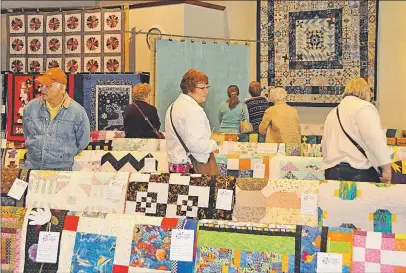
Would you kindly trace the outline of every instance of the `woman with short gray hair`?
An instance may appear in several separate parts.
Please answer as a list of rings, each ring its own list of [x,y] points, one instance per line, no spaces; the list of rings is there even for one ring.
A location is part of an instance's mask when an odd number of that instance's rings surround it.
[[[277,143],[300,143],[301,136],[300,127],[300,120],[296,109],[290,106],[286,103],[287,93],[285,89],[281,88],[274,88],[270,93],[270,101],[275,105],[270,107],[265,111],[264,116],[259,126],[259,133],[266,136],[266,142]]]

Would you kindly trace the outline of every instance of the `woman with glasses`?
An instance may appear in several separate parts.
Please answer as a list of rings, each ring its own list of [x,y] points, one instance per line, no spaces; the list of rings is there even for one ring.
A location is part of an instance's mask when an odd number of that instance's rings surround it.
[[[182,92],[172,105],[170,105],[167,111],[165,121],[165,127],[167,143],[167,149],[170,172],[185,173],[194,172],[204,174],[210,174],[215,175],[219,174],[219,170],[216,164],[213,151],[217,150],[217,143],[212,138],[209,121],[206,114],[201,106],[207,99],[209,87],[207,74],[194,69],[189,69],[184,75],[181,81],[180,87]]]
[[[239,100],[239,88],[235,85],[230,85],[227,90],[228,100],[221,102],[219,109],[219,120],[220,124],[219,133],[238,133],[240,129],[240,123],[242,119],[249,120],[248,111],[245,104],[241,103]]]
[[[323,169],[325,169],[325,178],[328,180],[339,180],[369,182],[391,182],[391,155],[387,148],[387,142],[385,134],[382,128],[378,111],[373,104],[369,102],[373,96],[368,84],[363,78],[356,78],[349,81],[346,85],[342,99],[338,107],[334,108],[328,115],[325,122],[324,131],[322,142],[323,164]]]

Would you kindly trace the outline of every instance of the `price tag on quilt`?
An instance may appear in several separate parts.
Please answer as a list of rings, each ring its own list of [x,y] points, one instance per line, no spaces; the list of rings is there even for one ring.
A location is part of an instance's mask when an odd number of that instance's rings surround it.
[[[253,174],[253,178],[264,178],[265,176],[265,164],[261,163],[254,165]]]
[[[155,158],[144,158],[144,164],[145,162],[144,168],[144,172],[156,172],[156,162]]]
[[[341,273],[343,268],[342,269],[342,265],[343,255],[342,254],[317,252],[317,273]]]
[[[317,198],[317,194],[302,194],[301,197],[301,213],[302,215],[306,215],[317,216],[318,207]]]
[[[108,186],[107,190],[107,194],[106,198],[114,200],[120,200],[121,198],[123,186],[123,181],[111,180]]]
[[[40,232],[39,236],[37,253],[36,258],[36,262],[39,263],[57,263],[58,249],[60,233],[58,232]]]
[[[24,193],[28,185],[28,183],[24,181],[17,178],[16,178],[7,195],[17,200],[20,200]]]
[[[174,229],[172,231],[170,246],[170,260],[179,261],[186,261],[190,262],[193,261],[194,239],[194,230]]]
[[[218,189],[216,205],[216,209],[227,210],[231,210],[232,208],[232,204],[233,192],[232,190],[222,189]]]

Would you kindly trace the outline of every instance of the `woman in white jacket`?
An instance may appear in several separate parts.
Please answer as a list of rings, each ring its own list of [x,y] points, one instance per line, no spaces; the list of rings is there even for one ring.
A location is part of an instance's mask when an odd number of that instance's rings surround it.
[[[199,163],[207,163],[214,159],[212,152],[217,149],[217,143],[212,138],[209,121],[203,109],[200,105],[206,101],[208,94],[208,78],[206,74],[200,71],[193,69],[189,69],[183,76],[180,86],[182,92],[179,96],[167,111],[165,121],[165,129],[166,133],[167,149],[170,172],[175,172],[188,173],[190,169],[197,166],[192,166],[191,156]],[[209,174],[218,174],[219,172],[216,164],[212,164],[212,169]],[[180,140],[180,139],[184,142],[184,144],[191,154],[189,156]],[[179,138],[174,129],[175,128],[179,136]]]
[[[349,81],[346,86],[341,103],[329,113],[325,122],[324,131],[322,142],[323,162],[323,169],[325,169],[325,176],[327,180],[339,180],[369,182],[391,182],[391,156],[387,148],[385,134],[381,126],[380,118],[377,110],[373,104],[369,102],[373,95],[366,81],[360,77]]]

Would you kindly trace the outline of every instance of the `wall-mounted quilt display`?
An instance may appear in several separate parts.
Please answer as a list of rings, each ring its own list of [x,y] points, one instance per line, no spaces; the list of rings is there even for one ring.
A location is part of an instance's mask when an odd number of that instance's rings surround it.
[[[125,37],[124,33],[125,27],[125,21],[129,11],[125,9],[100,9],[98,10],[88,10],[66,11],[51,13],[40,12],[34,13],[19,13],[7,14],[8,58],[7,56],[9,70],[15,72],[41,72],[53,67],[61,67],[64,71],[73,73],[78,72],[121,72],[125,70]]]
[[[239,98],[243,100],[248,97],[249,73],[250,62],[249,57],[249,46],[245,45],[238,45],[222,43],[207,43],[184,41],[156,40],[156,86],[155,101],[161,121],[165,119],[166,112],[170,105],[174,102],[181,92],[179,84],[185,72],[192,67],[206,73],[209,79],[210,91],[206,101],[203,107],[210,122],[210,126],[217,132],[219,128],[219,104],[227,99],[227,87],[233,84],[238,85],[240,92]],[[162,123],[161,130],[164,131],[164,123]]]
[[[7,74],[7,91],[8,97],[7,106],[7,140],[16,141],[24,141],[23,130],[23,115],[24,107],[33,99],[41,95],[40,86],[36,79],[38,75],[29,74],[19,75]],[[74,76],[69,74],[66,89],[69,96],[73,98],[74,88]]]
[[[50,208],[55,208],[79,211],[90,212],[118,213],[123,212],[124,208],[126,186],[128,183],[129,173],[123,172],[102,173],[98,172],[37,171],[31,171],[26,202],[26,207],[43,207],[48,202]]]
[[[3,74],[0,74],[1,82],[2,86],[1,87],[1,104],[0,118],[1,122],[0,127],[0,136],[2,140],[6,139],[6,128],[7,114],[6,116],[7,108],[6,110],[7,95],[8,77]],[[1,145],[1,149],[4,149],[3,145]]]
[[[127,193],[125,213],[149,216],[172,217],[186,217],[192,219],[216,219],[231,220],[233,209],[235,202],[235,178],[231,176],[222,176],[196,175],[161,174],[157,175],[153,174],[131,174],[130,181],[128,186]],[[223,194],[227,195],[229,198],[218,197]],[[225,203],[222,202],[227,199]]]
[[[324,226],[335,227],[341,226],[350,227],[354,227],[362,230],[389,233],[406,233],[406,206],[404,200],[404,193],[406,189],[406,185],[390,185],[359,182],[335,181],[327,181],[320,184],[319,202],[320,212],[319,212],[322,217],[322,222]]]
[[[340,102],[345,85],[352,78],[361,77],[366,79],[371,89],[376,91],[376,64],[377,16],[378,0],[347,1],[277,1],[273,0],[263,1],[257,0],[258,12],[257,33],[258,37],[263,43],[258,44],[258,77],[263,86],[275,87],[282,86],[288,91],[288,103],[298,106],[335,106]]]
[[[80,75],[75,75],[75,100],[85,108],[90,121],[90,126],[92,131],[123,131],[124,127],[124,119],[123,115],[125,107],[132,103],[132,96],[131,94],[132,86],[140,83],[140,75],[138,74],[82,74]]]

